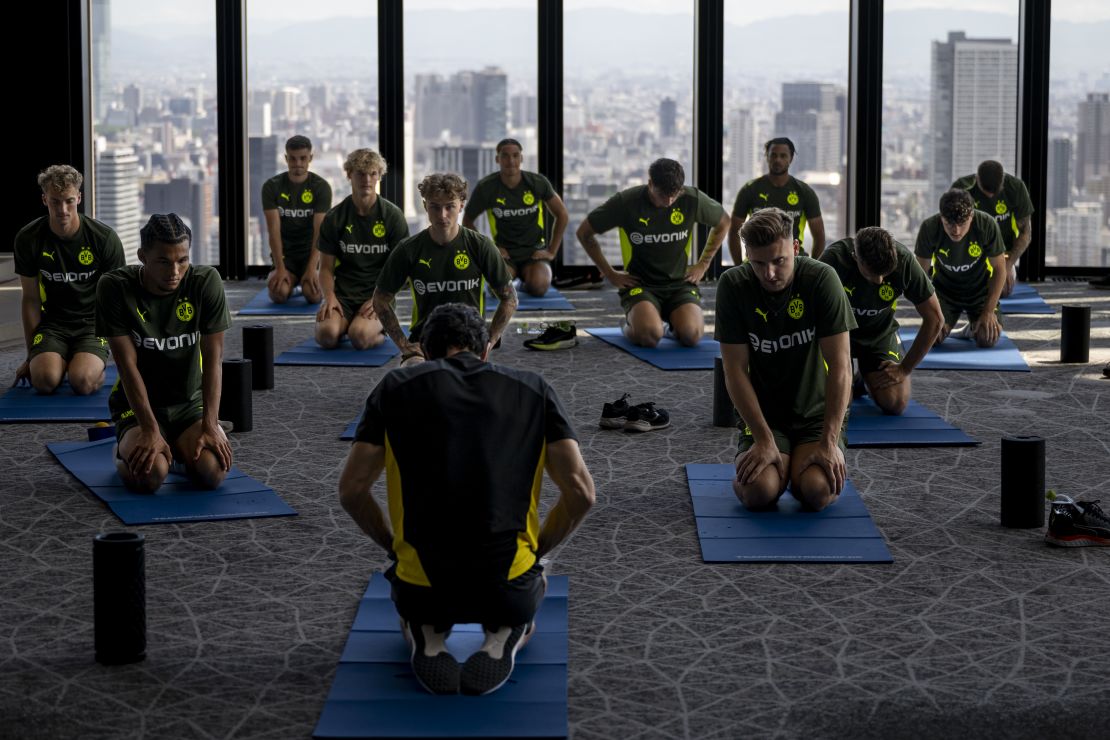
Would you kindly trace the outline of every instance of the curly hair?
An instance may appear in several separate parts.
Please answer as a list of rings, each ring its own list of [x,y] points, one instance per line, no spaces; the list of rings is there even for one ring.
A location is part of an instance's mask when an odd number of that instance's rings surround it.
[[[343,167],[348,177],[357,172],[369,172],[375,169],[379,172],[380,176],[384,176],[388,169],[387,161],[376,151],[366,148],[360,148],[351,152],[345,161]]]
[[[448,350],[452,347],[480,354],[484,351],[489,341],[489,337],[485,322],[474,307],[460,303],[448,303],[436,307],[429,315],[421,331],[421,340],[427,359],[438,359],[446,356]]]
[[[741,228],[741,236],[746,246],[750,248],[766,247],[774,244],[783,238],[793,239],[793,220],[791,216],[781,209],[774,207],[759,210],[746,220]]]
[[[425,176],[418,187],[421,196],[426,200],[438,195],[443,195],[453,199],[465,201],[468,193],[468,182],[462,177],[454,173],[436,173]]]
[[[974,202],[971,196],[966,190],[952,189],[944,193],[940,199],[939,212],[943,220],[951,224],[963,224],[974,210]]]
[[[881,227],[865,227],[858,231],[855,238],[855,244],[856,252],[862,262],[874,275],[885,276],[893,272],[897,264],[897,254],[893,239],[890,233]]]
[[[79,193],[83,183],[83,175],[70,165],[52,165],[38,174],[37,181],[43,193],[47,193],[49,189],[56,192],[62,192],[72,185]]]

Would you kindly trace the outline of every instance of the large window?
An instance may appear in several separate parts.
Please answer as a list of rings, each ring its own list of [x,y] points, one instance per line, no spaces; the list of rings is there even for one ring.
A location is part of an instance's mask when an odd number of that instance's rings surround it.
[[[586,0],[567,0],[565,7],[564,56],[564,198],[571,218],[564,243],[564,263],[572,265],[592,264],[573,236],[581,220],[618,190],[646,183],[649,164],[661,156],[681,161],[687,173],[687,185],[693,182],[692,130],[693,122],[693,4],[688,0],[657,0],[651,3],[634,0],[608,0],[600,6]],[[608,262],[618,266],[622,260],[615,230],[598,238]]]
[[[148,3],[141,0],[92,0],[90,23],[91,45],[91,99],[94,173],[86,180],[85,198],[93,202],[91,214],[114,228],[121,238],[127,260],[136,263],[140,229],[151,213],[177,212],[191,226],[194,263],[218,264],[218,220],[214,197],[217,169],[215,4],[209,3]]]
[[[410,141],[409,178],[402,206],[413,233],[427,225],[416,186],[424,176],[433,172],[455,172],[466,178],[471,190],[480,178],[496,171],[495,148],[498,141],[509,136],[522,142],[525,169],[535,171],[537,158],[537,15],[535,2],[528,0],[491,0],[470,4],[437,0],[406,0],[404,24],[406,111],[406,149]]]
[[[731,213],[739,189],[749,181],[768,173],[763,144],[774,137],[788,137],[797,151],[788,173],[810,186],[818,197],[826,244],[842,236],[846,215],[847,98],[849,21],[848,1],[805,0],[785,6],[725,2],[724,71],[724,131],[723,204]],[[815,241],[812,229],[807,227],[803,242],[808,252]],[[726,264],[732,264],[726,246],[723,257]]]
[[[378,51],[376,18],[372,14],[376,4],[362,0],[315,0],[308,15],[303,4],[253,0],[247,6],[249,181],[249,222],[248,265],[267,265],[271,263],[266,226],[261,200],[261,187],[267,179],[286,170],[283,145],[293,135],[307,136],[313,144],[313,160],[309,169],[331,183],[334,205],[351,192],[342,166],[348,152],[361,147],[376,148],[378,140],[378,109],[377,76]]]
[[[974,3],[927,0],[887,0],[884,10],[883,110],[881,224],[912,249],[921,221],[937,212],[940,195],[957,179],[974,173],[981,161],[989,159],[1000,161],[1008,174],[1016,170],[1018,62],[1018,2],[1014,0],[979,0]]]
[[[1095,22],[1110,20],[1110,6],[1078,0],[1055,0],[1052,5],[1052,36],[1050,46],[1050,84],[1049,141],[1046,222],[1046,265],[1110,267],[1110,233],[1107,228],[1110,215],[1110,48],[1098,30],[1106,24],[1091,25]]]

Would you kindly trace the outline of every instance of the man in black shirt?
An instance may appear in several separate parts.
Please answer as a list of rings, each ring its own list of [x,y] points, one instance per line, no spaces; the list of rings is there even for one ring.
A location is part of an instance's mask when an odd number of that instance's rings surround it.
[[[370,395],[339,484],[341,503],[355,521],[395,561],[386,574],[410,646],[413,670],[421,684],[432,693],[486,694],[499,688],[511,675],[515,653],[530,637],[546,585],[539,559],[563,541],[581,522],[594,501],[594,488],[568,417],[553,389],[538,374],[487,364],[489,340],[485,323],[474,307],[453,303],[437,306],[424,322],[420,343],[427,361],[389,372]],[[444,644],[453,624],[481,623],[486,643],[460,667]],[[562,493],[540,528],[538,506],[544,468]],[[385,469],[389,519],[371,494],[371,486]]]

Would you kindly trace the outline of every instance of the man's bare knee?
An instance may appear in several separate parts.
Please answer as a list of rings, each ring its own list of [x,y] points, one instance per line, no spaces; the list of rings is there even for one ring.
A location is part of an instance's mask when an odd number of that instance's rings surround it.
[[[226,472],[220,466],[214,454],[206,449],[201,455],[192,472],[192,476],[197,484],[201,487],[210,490],[217,488],[221,485],[226,476]]]
[[[816,511],[822,510],[835,501],[837,497],[834,493],[832,487],[823,471],[813,466],[801,472],[798,480],[793,482],[792,491],[795,497],[806,506]]]

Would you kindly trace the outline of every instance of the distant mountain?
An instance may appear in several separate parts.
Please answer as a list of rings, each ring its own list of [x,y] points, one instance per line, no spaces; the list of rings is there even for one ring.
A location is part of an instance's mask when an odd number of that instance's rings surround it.
[[[448,71],[477,68],[495,62],[511,71],[534,74],[535,52],[534,13],[523,9],[499,10],[480,9],[463,11],[412,11],[405,18],[406,71]],[[565,59],[568,74],[618,69],[626,73],[674,68],[674,58],[691,58],[693,21],[690,14],[643,14],[604,8],[566,12]],[[302,20],[295,25],[261,19],[252,24],[248,40],[251,65],[294,79],[365,76],[378,44],[372,16]],[[750,68],[763,76],[821,76],[847,72],[848,14],[832,12],[772,19],[727,27],[725,56],[729,72]],[[886,74],[928,77],[931,40],[945,40],[949,31],[961,30],[973,37],[1017,37],[1017,17],[998,13],[925,9],[887,12],[884,34],[884,62]],[[214,67],[215,47],[210,27],[182,26],[117,29],[112,34],[111,62],[114,70],[157,68],[171,73],[198,64]],[[1054,24],[1052,71],[1054,77],[1110,73],[1110,21],[1078,23],[1060,21]],[[520,41],[515,43],[507,29],[518,29]]]

